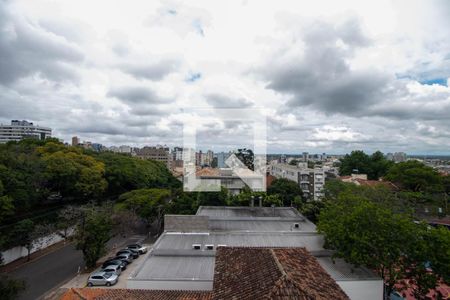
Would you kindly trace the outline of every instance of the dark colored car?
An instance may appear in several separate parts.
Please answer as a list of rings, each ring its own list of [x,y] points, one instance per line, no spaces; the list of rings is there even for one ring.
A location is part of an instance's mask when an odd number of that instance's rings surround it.
[[[122,254],[115,256],[117,257],[115,257],[111,259],[116,259],[121,260],[129,264],[133,261],[133,259],[132,254],[128,253],[122,253]]]
[[[139,253],[136,251],[129,249],[123,249],[119,251],[115,254],[118,256],[122,254],[128,254],[132,256],[134,260],[135,259],[139,257]]]
[[[125,270],[127,266],[127,263],[121,260],[117,259],[109,259],[102,264],[102,268],[105,268],[110,265],[119,265],[123,271],[124,270]]]

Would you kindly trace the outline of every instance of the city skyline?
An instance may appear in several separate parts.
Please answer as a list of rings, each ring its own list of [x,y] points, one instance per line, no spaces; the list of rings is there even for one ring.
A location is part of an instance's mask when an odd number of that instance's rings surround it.
[[[178,1],[124,3],[69,1],[17,1],[3,2],[0,8],[0,60],[2,67],[0,78],[0,122],[6,124],[12,119],[23,119],[55,129],[52,135],[69,141],[74,134],[105,145],[148,145],[165,144],[171,147],[182,145],[182,125],[186,120],[202,124],[205,133],[203,147],[217,151],[246,146],[244,142],[249,129],[241,122],[224,122],[187,113],[187,108],[264,108],[267,120],[267,153],[290,153],[302,152],[343,154],[359,148],[370,153],[380,149],[383,153],[403,151],[415,155],[450,155],[450,75],[449,2],[436,0],[425,5],[419,1],[380,1],[362,4],[357,1],[300,3],[288,0],[284,5],[247,1],[233,3],[200,1],[188,5]]]

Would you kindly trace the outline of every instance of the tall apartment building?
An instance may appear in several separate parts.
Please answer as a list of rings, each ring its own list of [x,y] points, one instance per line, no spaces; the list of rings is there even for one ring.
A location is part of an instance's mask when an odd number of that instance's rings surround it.
[[[231,154],[228,152],[220,152],[215,154],[215,157],[217,157],[217,167],[220,168],[225,168],[229,167],[225,164],[225,162]]]
[[[25,138],[33,138],[41,140],[45,140],[47,138],[51,137],[52,128],[39,126],[25,120],[19,121],[21,120],[12,120],[10,125],[6,125],[0,124],[0,143],[5,143],[11,141],[19,141]]]
[[[135,151],[136,157],[143,159],[149,159],[163,162],[167,167],[169,170],[171,166],[171,160],[170,149],[167,147],[162,147],[158,146],[154,147],[146,146],[138,150],[137,148]]]
[[[173,151],[172,152],[172,159],[175,160],[183,160],[183,148],[181,147],[174,147]]]
[[[284,164],[275,164],[271,166],[270,173],[273,176],[277,178],[285,178],[293,181],[297,183],[302,190],[304,195],[308,199],[318,201],[323,197],[323,190],[325,182],[325,171],[322,169],[313,169],[295,166]]]
[[[386,158],[388,160],[389,160],[393,161],[397,163],[399,162],[403,162],[407,160],[407,154],[403,152],[397,152],[393,153],[387,153]]]
[[[303,152],[302,155],[302,159],[305,163],[306,162],[309,160],[309,153],[307,152]]]
[[[78,146],[76,145],[80,144],[80,140],[77,136],[73,136],[75,137],[72,137],[72,146]]]

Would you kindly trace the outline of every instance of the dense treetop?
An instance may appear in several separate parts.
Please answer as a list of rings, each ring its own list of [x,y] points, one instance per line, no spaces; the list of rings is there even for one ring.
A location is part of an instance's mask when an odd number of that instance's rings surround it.
[[[369,180],[376,180],[385,175],[389,169],[394,163],[385,159],[383,153],[378,151],[369,156],[361,150],[357,150],[350,153],[351,154],[346,154],[344,158],[340,159],[340,176],[349,175],[353,173],[367,174]]]
[[[2,210],[0,217],[0,222],[15,213],[23,214],[48,204],[56,205],[60,202],[96,200],[101,202],[106,196],[113,197],[134,189],[161,187],[176,187],[181,185],[171,174],[164,164],[154,161],[140,159],[124,155],[112,153],[97,153],[77,147],[66,146],[56,139],[49,139],[45,141],[26,139],[19,142],[11,142],[0,145],[0,206]]]

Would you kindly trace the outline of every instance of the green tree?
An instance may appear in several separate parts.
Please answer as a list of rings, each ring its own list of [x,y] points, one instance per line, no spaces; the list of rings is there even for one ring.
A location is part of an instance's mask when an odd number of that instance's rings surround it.
[[[379,151],[377,151],[370,156],[360,150],[356,150],[346,155],[340,159],[340,176],[349,175],[353,173],[367,174],[369,180],[377,180],[381,177],[385,175],[392,165],[393,163],[385,159],[384,155]]]
[[[0,274],[0,295],[2,300],[12,300],[17,299],[18,295],[24,290],[25,290],[25,283],[23,280],[19,280],[10,278],[6,275]]]
[[[385,178],[399,185],[403,188],[409,190],[417,192],[424,191],[430,191],[443,192],[442,178],[437,171],[430,167],[426,166],[422,163],[414,160],[398,163],[391,167]]]
[[[291,206],[295,200],[298,196],[302,197],[303,193],[299,186],[296,182],[283,178],[275,179],[267,190],[267,195],[271,195],[278,194],[282,200],[283,206]]]
[[[218,166],[218,159],[217,157],[213,157],[213,159],[211,163],[211,167],[213,168],[217,168]]]
[[[415,298],[422,300],[428,299],[427,294],[432,290],[439,294],[436,288],[440,283],[440,281],[449,282],[450,278],[450,231],[446,228],[431,228],[424,224],[416,224],[417,234],[413,237],[414,239],[402,261],[405,266],[405,276],[409,281],[404,283],[405,287],[411,288]]]
[[[69,229],[72,227],[76,225],[79,221],[82,215],[82,212],[80,208],[76,206],[70,205],[68,205],[62,209],[58,212],[57,221],[57,227],[60,231],[59,233],[64,239],[68,239]]]
[[[264,207],[265,206],[272,206],[279,207],[283,206],[283,202],[280,195],[278,194],[273,194],[271,195],[267,195],[263,200]]]
[[[14,214],[14,210],[13,199],[7,195],[3,195],[4,191],[4,187],[1,180],[0,181],[0,224],[2,223],[5,218],[10,216]]]
[[[127,209],[135,213],[146,221],[147,225],[150,226],[155,220],[157,223],[157,228],[158,232],[161,231],[163,223],[162,224],[164,213],[169,207],[169,202],[172,197],[171,191],[166,189],[158,189],[141,189],[135,190],[122,194],[119,198],[119,202],[118,207]]]
[[[110,214],[97,208],[84,208],[81,220],[77,226],[76,232],[74,238],[77,249],[82,251],[85,263],[88,268],[95,267],[97,261],[102,255],[106,254],[106,244],[111,237],[112,224]]]
[[[395,214],[390,210],[361,197],[349,193],[345,193],[340,195],[337,201],[328,203],[319,216],[318,230],[325,235],[326,247],[336,250],[336,256],[356,265],[363,265],[375,270],[378,274],[385,281],[388,294],[392,291],[399,278],[404,278],[404,269],[399,264],[405,252],[414,240],[415,235],[414,224],[411,219],[399,214]]]
[[[254,170],[254,154],[252,150],[251,149],[243,148],[241,149],[239,149],[234,153],[236,156],[238,158],[243,162],[245,166],[251,170]]]
[[[392,166],[393,162],[386,159],[383,153],[379,151],[375,151],[370,157],[370,174],[368,174],[369,179],[374,179],[376,180],[386,175],[388,171]]]
[[[357,150],[350,153],[351,154],[347,154],[342,158],[340,160],[341,163],[339,171],[341,176],[348,175],[356,172],[363,174],[368,174],[370,170],[370,157],[362,151]]]
[[[59,150],[59,146],[52,143],[44,145],[37,150],[42,154],[42,158],[46,165],[46,173],[52,190],[59,192],[65,196],[74,196],[78,198],[88,198],[92,197],[97,198],[104,192],[107,186],[107,182],[104,178],[105,168],[103,163],[90,156],[79,153],[81,149],[71,148]],[[51,151],[58,150],[54,152]]]
[[[300,161],[301,160],[293,159],[289,162],[289,165],[297,166]]]
[[[27,257],[28,262],[30,259],[30,254],[33,244],[33,240],[34,236],[33,232],[35,228],[35,225],[33,221],[29,219],[24,219],[16,224],[13,230],[14,234],[12,236],[14,237],[16,244],[26,248],[28,252]]]
[[[304,203],[299,207],[299,210],[307,219],[316,224],[318,221],[318,217],[321,211],[325,206],[325,200],[320,200],[322,201],[312,201]]]
[[[97,155],[96,158],[104,163],[105,167],[105,177],[108,183],[108,194],[113,195],[119,195],[131,190],[147,188],[177,188],[181,186],[181,183],[174,177],[163,163],[151,160],[144,160],[120,154],[105,152]]]

